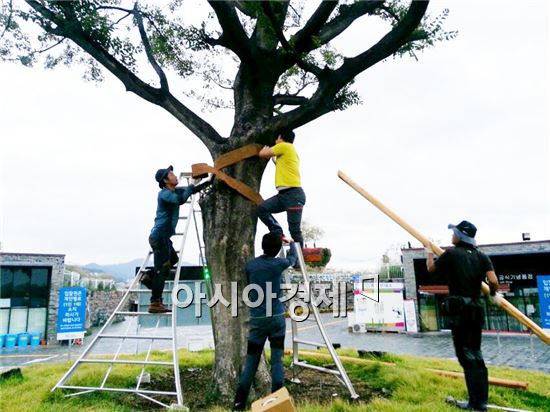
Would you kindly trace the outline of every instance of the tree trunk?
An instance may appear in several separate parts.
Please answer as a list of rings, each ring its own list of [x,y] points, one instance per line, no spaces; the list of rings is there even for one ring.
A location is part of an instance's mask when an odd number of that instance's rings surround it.
[[[246,284],[244,268],[245,263],[254,256],[254,242],[257,222],[256,205],[222,183],[216,181],[213,189],[201,202],[204,229],[203,233],[212,282],[221,284],[224,298],[231,302],[231,282],[238,282],[238,317],[232,317],[231,308],[218,303],[212,309],[215,350],[214,383],[221,396],[227,399],[232,397],[245,361],[247,345],[247,329],[248,309],[242,300],[242,292]],[[224,169],[225,172],[258,191],[265,166],[265,162],[256,157],[241,162],[229,168]],[[263,385],[269,381],[265,362],[261,362],[256,381]]]

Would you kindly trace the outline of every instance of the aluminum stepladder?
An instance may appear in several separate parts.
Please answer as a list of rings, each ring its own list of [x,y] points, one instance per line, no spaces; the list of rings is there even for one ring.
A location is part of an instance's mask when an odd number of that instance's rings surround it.
[[[298,322],[291,317],[292,349],[292,361],[293,377],[291,381],[295,383],[300,383],[298,377],[297,368],[305,368],[334,375],[342,385],[344,385],[349,392],[352,399],[356,399],[360,397],[356,392],[346,371],[343,366],[327,333],[320,317],[319,309],[313,302],[313,296],[310,296],[308,307],[314,318],[312,321],[316,323],[324,342],[317,342],[301,339],[298,333]],[[320,366],[310,364],[299,359],[299,344],[326,348],[329,352],[336,369],[332,369]],[[299,244],[295,243],[289,247],[294,247],[298,258],[303,285],[305,290],[312,294],[310,286],[310,279],[306,267],[302,251]],[[287,270],[286,277],[287,283],[290,284],[291,280]],[[294,299],[300,299],[295,296]]]
[[[158,314],[151,314],[147,312],[133,312],[123,309],[129,302],[131,293],[152,293],[149,289],[140,287],[140,280],[147,267],[153,253],[149,250],[138,272],[115,309],[106,322],[90,343],[70,368],[51,390],[52,392],[57,389],[78,390],[65,396],[75,396],[98,391],[133,393],[163,407],[183,406],[183,399],[180,379],[178,350],[176,329],[177,325],[177,307],[174,301],[171,302],[172,312]],[[173,368],[174,378],[174,391],[160,391],[141,388],[147,366],[159,366]],[[67,382],[82,364],[100,364],[109,365],[100,386],[90,386],[68,385]],[[137,378],[137,384],[133,387],[108,387],[106,384],[113,368],[116,364],[142,365],[141,371]],[[179,221],[184,221],[184,229],[180,232],[176,232],[175,236],[181,236],[181,244],[173,283],[174,287],[179,284],[184,248],[191,221],[196,219],[195,201],[197,195],[192,195],[182,207],[188,207],[188,211],[185,215],[180,212]],[[142,341],[149,341],[144,360],[134,360],[118,359],[124,342],[133,340]],[[91,358],[87,356],[101,339],[116,339],[120,340],[118,347],[112,358],[108,359]],[[154,341],[171,341],[172,361],[150,361],[150,357]],[[133,318],[137,325],[141,316],[157,317],[156,324],[153,331],[149,334],[129,333],[132,328]],[[106,332],[117,316],[127,316],[132,317],[125,329],[125,334],[110,334]],[[171,318],[171,335],[156,335],[161,319]],[[170,405],[152,397],[154,396],[175,397],[176,403]],[[195,227],[201,250],[201,264],[205,263],[199,236],[197,222],[195,221]],[[191,173],[182,173],[182,177],[190,179]],[[163,294],[172,292],[172,290],[164,288]]]

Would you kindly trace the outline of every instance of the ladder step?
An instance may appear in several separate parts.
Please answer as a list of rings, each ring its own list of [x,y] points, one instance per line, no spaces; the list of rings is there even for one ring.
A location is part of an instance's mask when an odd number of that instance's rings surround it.
[[[169,366],[173,366],[173,362],[157,361],[151,361],[129,360],[120,360],[98,359],[81,359],[80,362],[85,363],[111,364],[126,364],[149,365],[156,365]]]
[[[134,335],[129,335],[109,334],[98,335],[102,338],[129,339],[134,339],[155,340],[173,340],[172,336],[160,335],[162,336],[156,336]]]
[[[56,388],[67,389],[83,390],[100,391],[119,392],[134,393],[139,394],[139,393],[151,395],[160,395],[177,396],[177,392],[162,391],[146,390],[141,389],[137,390],[136,389],[116,388],[103,387],[103,388],[99,387],[77,386],[65,385],[61,385]]]
[[[293,365],[318,371],[323,372],[330,373],[336,375],[341,376],[341,373],[337,370],[335,370],[315,365],[310,364],[302,361],[297,361],[293,362]]]
[[[163,313],[158,313],[140,312],[120,311],[115,313],[118,315],[131,316],[171,316],[172,314],[171,312]]]
[[[297,338],[294,338],[293,341],[294,342],[312,346],[321,347],[326,347],[328,346],[324,343],[322,343],[311,341],[305,340]]]
[[[181,220],[185,220],[189,218],[186,216],[181,216],[177,219]]]

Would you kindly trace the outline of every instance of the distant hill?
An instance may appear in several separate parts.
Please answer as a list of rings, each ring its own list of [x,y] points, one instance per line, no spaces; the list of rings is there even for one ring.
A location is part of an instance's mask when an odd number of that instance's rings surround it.
[[[94,263],[90,263],[82,267],[89,271],[109,273],[117,282],[124,282],[134,277],[136,272],[136,267],[140,267],[144,260],[139,258],[133,260],[129,262],[116,264],[107,264],[103,265]],[[192,264],[188,262],[183,261],[182,264],[184,266],[191,266]],[[150,265],[152,266],[152,261],[150,261]]]
[[[120,282],[124,282],[131,278],[135,276],[136,267],[140,267],[143,262],[143,259],[135,259],[129,262],[116,264],[108,264],[104,265],[93,263],[88,264],[82,267],[87,270],[97,272],[104,272],[110,274],[115,280]]]

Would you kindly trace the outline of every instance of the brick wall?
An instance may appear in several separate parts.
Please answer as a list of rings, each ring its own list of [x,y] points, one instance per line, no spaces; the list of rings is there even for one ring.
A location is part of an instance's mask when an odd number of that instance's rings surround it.
[[[88,317],[87,325],[94,326],[103,325],[110,315],[115,309],[124,295],[124,291],[89,291],[88,296],[88,308],[87,319]],[[121,309],[123,310],[128,310],[128,305]]]

